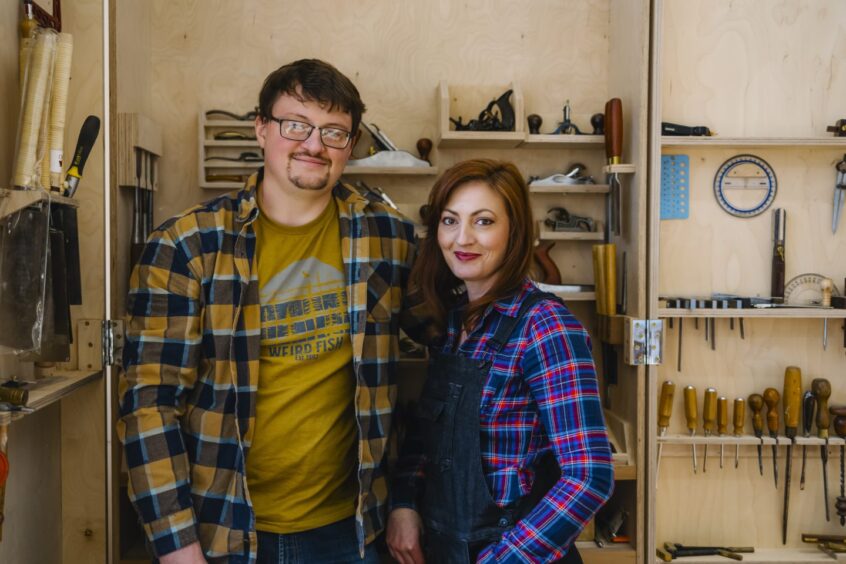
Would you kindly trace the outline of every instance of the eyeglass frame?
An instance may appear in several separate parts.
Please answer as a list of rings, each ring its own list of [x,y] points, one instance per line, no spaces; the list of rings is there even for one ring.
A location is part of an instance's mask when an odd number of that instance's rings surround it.
[[[289,140],[302,142],[308,140],[316,128],[319,132],[319,138],[324,147],[342,150],[347,148],[353,138],[353,133],[338,127],[321,127],[299,120],[287,118],[278,118],[270,115],[269,120],[279,124],[279,133],[281,137]],[[309,127],[307,134],[301,139],[297,139],[286,136],[283,132],[283,122],[290,122],[303,125]],[[326,144],[323,138],[324,130],[331,130],[343,132],[347,134],[347,138],[346,143],[342,146],[338,147]]]

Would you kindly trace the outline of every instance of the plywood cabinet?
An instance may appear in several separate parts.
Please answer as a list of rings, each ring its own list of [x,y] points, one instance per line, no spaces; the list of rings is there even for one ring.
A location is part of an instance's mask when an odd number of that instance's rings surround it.
[[[674,323],[665,333],[665,364],[650,371],[648,397],[650,551],[668,541],[692,545],[755,546],[757,554],[743,555],[746,562],[823,562],[831,559],[811,545],[802,545],[800,533],[842,534],[833,505],[839,486],[837,438],[831,440],[827,502],[832,512],[832,522],[825,521],[819,439],[809,439],[804,490],[799,488],[803,448],[794,446],[786,545],[782,540],[786,445],[782,401],[778,406],[780,424],[777,449],[778,483],[774,488],[771,440],[764,429],[763,476],[759,470],[749,407],[741,437],[689,440],[681,389],[690,384],[698,389],[699,409],[696,437],[702,437],[702,393],[710,386],[731,403],[772,386],[781,393],[786,366],[795,365],[802,369],[803,391],[809,389],[813,378],[827,378],[832,384],[831,404],[846,403],[841,376],[846,365],[843,350],[843,310],[792,310],[694,311],[663,308],[659,298],[667,296],[709,296],[714,293],[769,297],[772,253],[772,209],[783,208],[787,213],[786,280],[807,273],[820,273],[843,287],[846,263],[839,259],[846,241],[843,228],[832,234],[831,223],[835,163],[844,157],[846,139],[833,137],[825,129],[843,115],[842,101],[846,91],[843,61],[846,51],[837,37],[846,12],[839,2],[687,2],[668,0],[657,2],[653,16],[653,105],[650,198],[650,314]],[[715,174],[723,162],[737,154],[753,154],[767,161],[777,173],[778,190],[771,209],[748,219],[727,214],[714,197]],[[661,220],[661,156],[686,154],[689,158],[689,218]],[[675,401],[656,482],[657,398],[664,380],[676,383]],[[707,126],[719,134],[712,137],[685,138],[660,136],[660,121]],[[700,465],[695,475],[691,463],[691,444],[696,442]],[[707,472],[702,471],[704,444],[709,444]],[[719,467],[720,444],[727,453],[724,469]],[[705,339],[706,321],[716,334]],[[736,444],[739,449],[739,466],[734,468]]]

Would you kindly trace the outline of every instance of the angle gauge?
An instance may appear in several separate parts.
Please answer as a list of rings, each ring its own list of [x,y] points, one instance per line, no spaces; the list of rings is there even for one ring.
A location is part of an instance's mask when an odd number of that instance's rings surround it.
[[[729,214],[739,217],[753,217],[763,213],[772,203],[777,193],[777,180],[773,168],[762,158],[749,154],[741,154],[728,159],[717,171],[714,181],[714,194],[720,206]]]

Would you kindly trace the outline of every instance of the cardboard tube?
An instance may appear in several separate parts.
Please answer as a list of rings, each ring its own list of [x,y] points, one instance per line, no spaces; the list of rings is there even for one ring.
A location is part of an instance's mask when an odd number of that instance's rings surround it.
[[[12,184],[17,187],[34,188],[38,180],[36,173],[37,148],[42,116],[48,95],[57,33],[47,30],[40,30],[37,35],[26,73],[27,79],[23,98],[15,163]]]
[[[49,130],[49,165],[50,177],[49,186],[57,188],[61,186],[63,162],[63,146],[66,115],[67,99],[71,69],[73,46],[73,38],[71,34],[61,32],[58,37],[54,68]]]

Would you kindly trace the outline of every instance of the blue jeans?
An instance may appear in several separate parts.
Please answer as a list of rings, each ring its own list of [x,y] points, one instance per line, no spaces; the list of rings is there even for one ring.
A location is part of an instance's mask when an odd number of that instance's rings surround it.
[[[282,534],[258,531],[258,549],[257,564],[378,564],[379,560],[374,542],[366,546],[364,559],[360,558],[355,527],[355,518],[351,517],[344,520],[314,529],[298,533]]]

